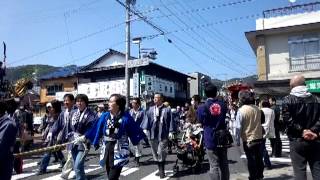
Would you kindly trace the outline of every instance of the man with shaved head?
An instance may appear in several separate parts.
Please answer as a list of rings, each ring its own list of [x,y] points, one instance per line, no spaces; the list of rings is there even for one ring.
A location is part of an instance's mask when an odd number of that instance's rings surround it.
[[[305,84],[305,79],[303,75],[295,75],[290,81],[290,87],[293,88],[299,86],[304,86]]]
[[[305,85],[305,80],[304,76],[300,75],[295,75],[290,82],[291,91],[289,95],[284,98],[283,103],[282,110],[283,120],[285,124],[288,137],[290,141],[290,155],[292,162],[294,174],[296,180],[307,180],[306,171],[306,165],[308,161],[312,173],[313,179],[320,179],[320,141],[319,137],[320,127],[320,99],[308,92],[307,88]]]

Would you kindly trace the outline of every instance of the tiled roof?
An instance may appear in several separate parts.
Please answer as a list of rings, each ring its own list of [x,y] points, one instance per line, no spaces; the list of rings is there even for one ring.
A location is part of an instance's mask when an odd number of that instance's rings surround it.
[[[75,73],[76,75],[77,70],[78,70],[81,68],[74,65],[71,66],[63,67],[59,69],[58,70],[47,74],[40,77],[41,80],[51,79],[58,78],[73,76]]]

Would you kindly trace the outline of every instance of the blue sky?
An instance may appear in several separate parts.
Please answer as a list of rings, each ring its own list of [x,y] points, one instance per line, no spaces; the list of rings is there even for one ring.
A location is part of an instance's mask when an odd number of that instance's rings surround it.
[[[221,79],[251,75],[256,73],[256,63],[254,54],[245,37],[244,32],[255,30],[255,19],[261,16],[263,10],[289,6],[289,0],[136,0],[135,8],[141,12],[151,21],[163,30],[169,33],[165,36],[159,36],[152,39],[146,39],[142,41],[141,48],[154,48],[158,53],[157,63],[161,64],[185,73],[200,72],[207,74],[214,78]],[[124,24],[125,16],[125,9],[114,0],[56,0],[52,1],[34,0],[23,1],[19,0],[0,0],[0,40],[7,43],[7,63],[8,67],[31,64],[47,64],[55,66],[64,66],[73,64],[84,65],[93,61],[98,57],[106,53],[108,48],[125,52],[125,28]],[[131,37],[159,34],[158,32],[142,21],[133,16]],[[131,55],[138,56],[137,45],[131,44]],[[297,0],[296,4],[308,3],[315,0]],[[169,44],[167,39],[173,40]]]

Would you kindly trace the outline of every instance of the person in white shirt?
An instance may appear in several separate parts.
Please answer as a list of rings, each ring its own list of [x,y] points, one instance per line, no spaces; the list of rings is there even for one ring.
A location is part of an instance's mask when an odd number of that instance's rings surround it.
[[[261,110],[262,110],[265,116],[265,123],[262,124],[263,127],[265,132],[264,135],[263,154],[265,166],[269,169],[271,169],[271,164],[268,152],[266,149],[265,143],[267,138],[272,139],[276,138],[275,137],[275,130],[274,123],[275,115],[274,110],[269,107],[271,107],[269,102],[267,101],[262,101],[262,106]]]

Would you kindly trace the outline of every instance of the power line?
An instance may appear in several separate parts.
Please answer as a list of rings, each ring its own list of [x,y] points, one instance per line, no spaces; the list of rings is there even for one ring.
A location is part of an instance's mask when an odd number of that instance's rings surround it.
[[[81,4],[78,8],[72,9],[64,12],[64,14],[68,17],[72,16],[71,15],[79,13],[83,8],[87,8],[87,7],[100,1],[102,0],[96,0],[86,3]]]
[[[260,17],[260,14],[254,14],[250,15],[239,17],[234,18],[230,19],[222,20],[215,22],[200,25],[192,26],[194,27],[187,26],[187,28],[182,28],[168,32],[167,32],[164,34],[160,33],[160,34],[147,35],[146,37],[147,37],[150,39],[152,39],[162,35],[167,35],[176,33],[180,32],[193,31],[196,29],[199,29],[211,26],[218,24],[224,23],[227,22],[234,22],[240,20],[247,19],[251,18]],[[241,65],[237,63],[236,63],[231,59],[225,55],[225,54],[220,51],[225,57],[226,58],[232,61],[232,63],[236,64],[236,68],[237,66],[241,67],[242,66],[244,70],[245,69],[247,69]],[[230,67],[229,64],[228,65],[224,65],[222,66],[229,67]],[[210,59],[215,60],[214,58],[210,58]],[[239,73],[238,69],[236,72]],[[214,46],[213,48],[217,50]],[[159,11],[161,12],[160,8]],[[195,40],[198,41],[199,43],[199,40]],[[207,42],[207,40],[204,41]],[[232,70],[235,71],[235,69]],[[246,74],[248,73],[243,73]]]
[[[218,48],[206,39],[201,36],[197,33],[196,33],[202,40],[204,42],[209,45],[212,49],[212,50],[216,51],[221,55],[227,60],[233,64],[237,65],[236,66],[236,67],[240,67],[242,69],[246,69],[246,67],[245,67],[240,64],[236,62],[231,58],[228,56]],[[201,28],[200,29],[202,30],[213,37],[212,33],[214,33],[214,32],[207,30],[209,31],[205,31],[205,29]],[[181,3],[180,2],[181,7],[185,9]],[[200,16],[198,13],[197,14]],[[195,22],[194,24],[196,24]]]
[[[234,1],[220,4],[207,7],[202,8],[192,9],[187,12],[181,12],[179,13],[183,13],[179,15],[181,15],[184,13],[190,13],[188,12],[193,13],[199,11],[205,11],[215,9],[228,7],[237,5],[242,4],[249,2],[256,1],[254,0],[241,0],[237,1]],[[167,6],[175,5],[180,3],[179,0],[176,0],[176,2],[164,4],[164,3],[161,5],[155,6],[158,8],[166,6],[169,7]],[[186,3],[190,3],[190,0],[188,1],[183,1]],[[136,6],[139,7],[139,5]]]
[[[198,8],[185,11],[176,13],[172,13],[160,16],[151,17],[148,19],[158,19],[172,16],[179,15],[186,15],[190,14],[197,13],[201,12],[215,9],[221,7],[225,7],[232,6],[240,4],[244,4],[245,3],[255,1],[253,0],[242,0],[240,1],[232,2],[219,5],[215,5],[206,7]],[[165,7],[165,5],[162,6]]]
[[[27,60],[46,53],[62,48],[66,46],[80,41],[96,35],[113,29],[120,27],[120,26],[125,24],[125,22],[121,22],[123,23],[120,23],[110,26],[106,28],[100,29],[100,30],[86,35],[70,41],[69,42],[65,42],[61,44],[54,47],[49,48],[36,53],[19,59],[17,60],[12,61],[9,65],[10,65]]]
[[[227,64],[222,63],[218,61],[213,57],[208,54],[204,51],[203,51],[198,48],[197,48],[189,43],[183,40],[177,36],[173,35],[176,39],[184,44],[190,48],[196,51],[200,54],[203,55],[209,59],[211,59],[211,60],[216,62],[229,69],[237,73],[242,75],[246,75],[246,73],[239,73],[239,69],[234,69],[234,67]]]
[[[59,66],[64,66],[71,65],[72,63],[74,64],[75,62],[79,62],[79,61],[88,57],[90,57],[104,51],[108,51],[106,50],[109,49],[113,48],[117,46],[125,43],[125,41],[122,41],[115,43],[111,45],[107,48],[100,49],[96,51],[93,52],[81,57],[77,58],[74,59],[74,58],[66,63]]]
[[[203,67],[199,64],[190,56],[181,48],[176,44],[172,41],[170,43],[174,45],[174,47],[180,51],[183,55],[187,57],[188,60],[197,66],[201,69],[202,69],[209,75],[211,75],[211,77],[214,77],[213,74],[212,74],[209,72]],[[171,39],[168,39],[165,35],[165,37],[168,41]]]
[[[67,18],[65,14],[64,16],[64,20],[66,29],[67,41],[68,42],[70,42],[69,30],[67,22]],[[73,60],[74,59],[72,51],[71,44],[69,44],[69,50],[70,56]]]
[[[130,12],[137,16],[141,19],[146,23],[156,30],[161,34],[164,34],[164,31],[163,31],[155,25],[145,17],[139,12],[134,11],[127,7],[124,3],[119,0],[116,0],[120,5],[127,9],[130,9]]]
[[[209,45],[212,49],[217,51],[221,54],[226,58],[229,60],[230,60],[226,55],[213,45],[200,35],[195,31],[193,29],[191,30],[196,36],[201,39],[201,40],[198,39],[193,37],[191,34],[190,37],[194,40],[200,45],[206,48],[208,48],[203,45],[203,41],[204,42]],[[216,62],[226,67],[227,68],[232,70],[236,72],[242,71],[242,69],[240,70],[236,69],[231,66],[224,64],[227,62],[220,62],[218,61],[214,58],[209,58]],[[178,20],[188,28],[189,27],[187,23],[185,23],[182,19],[177,16],[175,16]],[[171,14],[174,14],[168,7],[164,6]],[[180,26],[173,21],[168,17],[168,19],[175,23],[176,25],[180,27]],[[232,60],[229,62],[234,63]],[[162,0],[159,1],[162,3],[163,3]],[[162,12],[161,9],[160,11]],[[237,67],[236,65],[235,67]]]
[[[139,7],[148,7],[150,6],[144,5],[140,5],[138,4],[134,6]],[[166,5],[170,5],[177,4],[176,2],[174,3],[169,3]],[[196,0],[189,0],[187,1],[188,3],[194,1],[198,1]],[[157,8],[162,7],[161,5],[158,5],[156,6]],[[150,7],[155,7],[153,6],[152,6]]]
[[[153,37],[153,38],[163,34],[166,40],[170,43],[174,44],[175,47],[189,59],[187,60],[189,60],[197,66],[210,74],[209,72],[200,65],[193,60],[192,59],[186,52],[181,49],[178,45],[174,43],[164,35],[166,34],[165,32],[167,32],[163,30],[163,29],[156,25],[151,21],[147,20],[147,18],[143,16],[140,12],[134,9],[135,10],[131,9],[130,8],[130,12],[136,15],[146,23],[152,27],[154,29],[160,33]],[[116,0],[119,4],[126,8],[127,8],[125,4],[118,0]]]
[[[230,48],[236,50],[233,52],[236,52],[243,56],[248,57],[246,56],[252,57],[252,55],[250,54],[245,50],[236,44],[232,42],[231,41],[229,38],[216,29],[217,28],[212,27],[213,31],[212,30],[208,28],[207,30],[212,33],[207,33],[212,37],[218,39],[221,43],[223,45],[227,48]],[[203,21],[204,23],[208,23],[208,22],[199,12],[195,13],[198,15],[199,19]],[[183,5],[179,0],[178,2],[184,10],[185,9],[183,6]],[[190,8],[193,8],[188,4],[186,3],[184,4]],[[213,36],[213,34],[216,34],[216,36]],[[243,53],[240,53],[241,52]]]
[[[86,8],[102,0],[93,0],[95,1],[91,1],[86,3],[81,4],[79,7],[70,9],[63,12],[62,15],[60,13],[56,15],[57,14],[52,15],[36,16],[34,15],[30,17],[28,17],[28,19],[35,18],[39,18],[40,21],[37,22],[45,21],[49,19],[57,18],[65,16],[70,17],[72,15],[77,14],[84,8]],[[49,10],[43,10],[46,12]],[[26,20],[23,20],[24,24]],[[59,8],[57,9],[62,9],[60,8]],[[37,15],[39,14],[38,12]],[[24,17],[26,17],[25,15]],[[55,12],[55,9],[54,10]]]
[[[167,42],[173,43],[170,39],[165,36],[169,33],[165,33],[165,31],[160,28],[160,27],[156,25],[145,17],[135,10],[130,9],[130,12],[136,15],[138,15],[142,20],[148,24],[154,29],[159,32],[161,33],[158,35],[162,35],[169,41]],[[198,49],[193,47],[193,46],[189,44],[177,37],[175,37],[185,44],[192,47],[194,49],[198,51],[199,52],[200,52],[202,51]],[[125,7],[127,6],[120,1],[121,0],[115,0],[124,7]],[[180,48],[177,49],[181,52],[184,52],[185,55],[185,52]],[[207,57],[209,57],[214,60],[214,58],[211,58],[213,57],[207,55]],[[177,47],[176,43],[175,46],[176,47]],[[194,62],[192,61],[194,64],[195,62],[194,60]],[[206,54],[205,52],[204,54]],[[188,57],[190,57],[189,55]],[[238,72],[237,70],[236,72]]]
[[[198,29],[203,28],[210,27],[216,25],[227,23],[230,23],[244,20],[249,19],[261,17],[261,15],[259,14],[253,14],[249,15],[243,16],[227,19],[222,20],[208,23],[204,24],[200,24],[195,26],[190,26],[187,28],[183,28],[170,31],[166,32],[165,35],[168,35],[174,33],[189,31]],[[165,34],[160,33],[159,34],[155,34],[152,36],[160,36]],[[141,18],[140,18],[136,20],[141,20]]]
[[[190,37],[195,41],[202,46],[204,45],[198,40],[199,39],[193,37],[192,35],[187,32],[184,32],[189,34],[189,38]],[[177,26],[180,28],[181,28],[181,26],[171,19],[169,18],[171,17],[166,17]],[[173,14],[173,13],[170,9],[166,7],[162,1],[162,0],[159,1],[163,4],[163,8],[164,6],[169,12]],[[189,26],[180,19],[176,17],[177,19],[187,27]],[[161,8],[159,11],[164,14],[161,10]],[[205,47],[203,48],[208,48],[206,47]],[[192,31],[195,33],[193,30]]]

